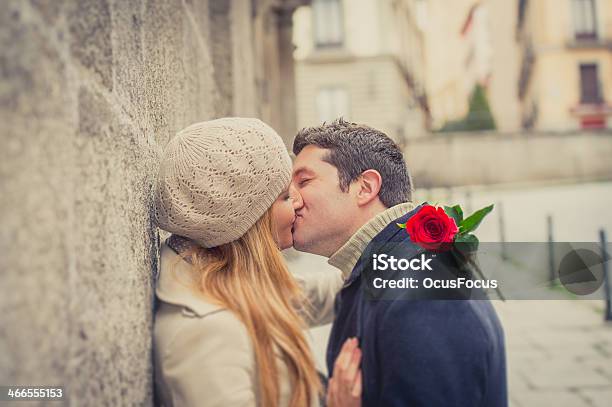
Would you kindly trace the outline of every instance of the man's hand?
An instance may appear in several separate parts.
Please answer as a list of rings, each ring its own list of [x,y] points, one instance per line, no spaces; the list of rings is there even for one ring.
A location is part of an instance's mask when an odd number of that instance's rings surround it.
[[[329,381],[327,396],[326,401],[327,407],[361,407],[362,377],[360,366],[361,356],[361,351],[358,346],[358,342],[356,338],[349,338],[345,342],[334,364],[332,375]]]

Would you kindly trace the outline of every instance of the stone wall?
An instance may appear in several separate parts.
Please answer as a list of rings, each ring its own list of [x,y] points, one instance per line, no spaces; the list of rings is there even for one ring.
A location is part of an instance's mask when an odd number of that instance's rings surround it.
[[[421,138],[408,140],[404,153],[416,187],[438,187],[508,183],[524,183],[548,181],[584,181],[612,179],[612,132],[603,132],[549,133],[528,133],[506,134],[484,132],[480,133],[443,133]]]
[[[276,64],[255,51],[254,21],[269,21],[262,15],[277,14],[284,1],[166,0],[160,1],[78,0],[10,0],[3,3],[0,13],[0,120],[2,124],[0,158],[0,367],[0,385],[65,385],[72,405],[149,405],[153,403],[151,349],[154,280],[157,270],[159,236],[149,212],[152,183],[160,150],[175,132],[194,122],[232,114],[257,117],[261,111],[261,95],[270,81],[258,64]]]

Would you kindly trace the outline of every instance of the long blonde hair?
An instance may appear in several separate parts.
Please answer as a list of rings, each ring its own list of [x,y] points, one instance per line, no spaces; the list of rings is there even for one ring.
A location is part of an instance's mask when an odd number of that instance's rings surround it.
[[[246,327],[254,346],[261,406],[278,407],[280,392],[280,378],[275,355],[279,352],[288,369],[292,392],[290,407],[310,406],[320,390],[320,383],[312,355],[304,334],[305,325],[296,308],[306,312],[306,301],[297,283],[286,267],[284,260],[274,240],[272,212],[268,210],[240,239],[211,249],[195,246],[183,253],[183,257],[189,258],[196,273],[199,288],[205,296],[225,307],[236,315]]]

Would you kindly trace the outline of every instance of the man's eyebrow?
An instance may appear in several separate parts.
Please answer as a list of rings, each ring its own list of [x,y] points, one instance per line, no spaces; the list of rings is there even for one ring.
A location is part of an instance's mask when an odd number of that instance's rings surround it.
[[[294,169],[293,175],[294,177],[302,174],[303,173],[310,175],[314,174],[314,172],[310,169],[306,167],[300,167],[295,170]]]

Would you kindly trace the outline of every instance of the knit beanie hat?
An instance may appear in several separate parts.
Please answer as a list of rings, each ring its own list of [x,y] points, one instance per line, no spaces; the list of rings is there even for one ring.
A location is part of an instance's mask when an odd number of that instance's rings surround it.
[[[239,239],[269,209],[280,194],[289,185],[291,173],[291,160],[280,136],[270,127],[258,119],[246,118],[224,118],[194,124],[179,132],[167,145],[162,156],[154,192],[154,218],[159,228],[190,239],[207,248],[221,245]]]

